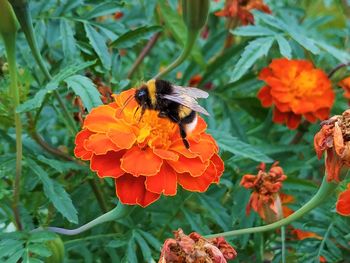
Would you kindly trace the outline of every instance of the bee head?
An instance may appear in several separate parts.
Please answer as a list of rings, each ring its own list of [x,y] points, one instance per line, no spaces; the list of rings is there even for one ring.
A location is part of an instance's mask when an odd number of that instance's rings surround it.
[[[142,87],[136,90],[135,95],[135,100],[136,100],[138,104],[142,106],[143,105],[147,102],[148,96],[149,96],[148,91],[146,86],[142,86]]]

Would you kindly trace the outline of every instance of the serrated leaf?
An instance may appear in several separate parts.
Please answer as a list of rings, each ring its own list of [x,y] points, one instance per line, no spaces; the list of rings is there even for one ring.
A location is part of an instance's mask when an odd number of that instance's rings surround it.
[[[99,92],[97,90],[95,85],[92,81],[92,80],[84,76],[78,75],[74,75],[64,80],[68,87],[72,89],[76,95],[78,95],[82,100],[84,105],[90,113],[91,109],[100,105],[103,104],[100,97],[101,96]]]
[[[43,242],[52,240],[56,238],[56,234],[51,232],[45,231],[39,231],[41,232],[36,232],[32,233],[28,241],[34,243],[41,243]]]
[[[288,41],[281,35],[277,35],[275,36],[278,44],[281,55],[286,58],[291,59],[292,55],[291,53],[292,51],[291,47]]]
[[[71,170],[80,170],[82,167],[77,164],[73,162],[65,162],[52,159],[49,159],[41,155],[37,156],[38,160],[48,165],[60,173],[64,173]]]
[[[44,257],[48,257],[52,255],[52,254],[48,248],[45,245],[41,244],[29,244],[27,248],[31,253]]]
[[[60,24],[60,29],[62,45],[62,49],[64,54],[65,59],[69,61],[76,59],[75,56],[77,52],[77,48],[73,30],[71,24],[70,26],[69,22],[63,19]]]
[[[274,37],[266,37],[262,38],[259,38],[250,42],[249,43],[245,48],[243,52],[232,73],[231,83],[232,82],[239,80],[257,60],[263,56],[267,54],[275,39]]]
[[[270,163],[274,161],[272,159],[260,151],[255,148],[251,145],[241,141],[236,137],[234,137],[230,135],[226,132],[219,131],[210,129],[209,131],[216,140],[221,150],[229,152],[238,156],[240,156],[260,162]]]
[[[286,31],[290,36],[292,38],[297,42],[303,47],[311,52],[316,55],[317,54],[318,54],[320,50],[319,49],[316,45],[316,41],[306,36],[302,31],[297,28],[293,26],[286,26]]]
[[[42,105],[44,99],[47,93],[51,92],[56,89],[58,88],[60,82],[66,78],[96,63],[95,62],[95,61],[87,61],[89,62],[80,63],[76,63],[69,65],[62,70],[56,75],[54,76],[50,82],[48,82],[44,89],[38,91],[32,99],[28,100],[19,106],[16,110],[17,113],[30,111],[31,110],[38,108]]]
[[[138,262],[135,251],[135,244],[136,246],[135,242],[134,235],[132,235],[128,243],[126,254],[128,262],[133,262],[138,263]]]
[[[162,30],[162,27],[158,26],[144,26],[128,31],[120,36],[110,44],[111,47],[124,48],[132,47],[142,40],[149,39],[152,35],[153,34]]]
[[[350,56],[348,52],[344,51],[341,50],[337,48],[322,41],[318,41],[316,42],[319,47],[324,50],[330,55],[334,57],[343,63],[348,63],[350,60]]]
[[[275,32],[270,29],[269,28],[258,25],[250,25],[246,26],[243,26],[239,27],[234,30],[230,30],[231,33],[238,36],[271,36],[276,34],[276,32]]]
[[[19,259],[23,256],[24,252],[24,249],[20,249],[5,261],[2,262],[7,263],[17,263]]]
[[[104,67],[108,70],[111,68],[111,55],[108,50],[106,43],[105,38],[89,24],[85,23],[84,26],[85,31],[88,39],[93,48],[100,59]]]
[[[73,223],[78,223],[77,211],[76,210],[68,193],[64,189],[62,185],[55,181],[51,180],[46,172],[38,165],[32,159],[27,159],[28,165],[31,170],[37,175],[43,184],[44,188],[44,193],[49,199],[57,210],[66,218]]]
[[[83,15],[83,18],[89,20],[90,20],[97,17],[103,16],[114,13],[119,10],[123,5],[123,3],[119,3],[115,1],[111,1],[109,2],[105,2],[101,3],[93,8],[93,9]]]

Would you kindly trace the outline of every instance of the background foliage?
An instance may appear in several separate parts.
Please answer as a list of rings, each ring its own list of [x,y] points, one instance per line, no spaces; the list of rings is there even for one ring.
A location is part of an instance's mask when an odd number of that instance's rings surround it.
[[[41,226],[57,226],[74,228],[113,208],[117,202],[113,181],[108,179],[100,180],[84,165],[75,161],[73,153],[75,130],[69,130],[61,109],[52,92],[56,89],[64,99],[65,106],[72,115],[80,109],[74,105],[74,96],[79,95],[88,111],[102,102],[92,80],[98,78],[116,93],[139,84],[143,80],[149,80],[179,54],[186,38],[185,26],[177,10],[179,1],[135,0],[127,1],[49,0],[45,1],[30,1],[30,9],[40,50],[53,77],[52,81],[47,81],[35,62],[23,34],[19,33],[16,47],[21,96],[21,105],[17,110],[21,114],[24,125],[24,161],[20,208],[23,231],[14,233],[12,203],[15,157],[15,144],[12,111],[8,90],[9,80],[4,48],[0,42],[0,215],[0,262],[16,262],[21,258],[26,262],[49,262],[52,251],[49,241],[57,237],[50,233],[33,234],[29,231]],[[318,123],[292,131],[283,126],[272,123],[271,110],[262,107],[256,95],[263,83],[257,79],[258,72],[274,58],[283,57],[311,60],[316,66],[328,72],[339,63],[349,61],[350,6],[347,1],[334,0],[300,1],[286,0],[266,1],[272,11],[273,17],[254,10],[255,24],[228,29],[224,19],[213,14],[224,6],[224,1],[212,1],[207,27],[208,37],[200,37],[188,60],[168,75],[167,79],[180,85],[187,85],[191,78],[198,74],[202,77],[198,87],[210,90],[210,98],[202,103],[212,116],[206,119],[212,135],[217,139],[225,165],[225,172],[218,186],[212,186],[204,195],[180,191],[175,197],[165,198],[146,208],[136,208],[131,216],[118,222],[104,224],[78,236],[69,237],[61,236],[66,252],[64,256],[65,262],[152,262],[157,260],[164,240],[172,236],[172,231],[180,227],[187,233],[195,231],[203,235],[264,224],[254,212],[247,216],[245,210],[250,192],[239,186],[241,175],[255,172],[259,162],[271,163],[277,159],[288,176],[282,192],[294,195],[297,201],[290,206],[295,210],[314,195],[323,176],[323,162],[317,159],[313,149],[313,136],[319,128]],[[324,238],[299,240],[287,232],[287,262],[316,262],[322,254],[329,262],[350,262],[350,220],[335,214],[334,198],[292,225],[298,228],[316,233]],[[236,262],[279,262],[281,255],[281,240],[277,231],[260,234],[239,236],[229,240],[239,253]],[[331,80],[338,97],[331,113],[339,114],[349,107],[336,83],[350,73],[344,67]],[[156,35],[157,39],[153,48],[135,71],[131,71],[135,61],[151,37]],[[232,46],[224,48],[225,38],[235,35]],[[302,136],[297,142],[292,140],[298,134]],[[124,14],[120,19],[115,13]]]

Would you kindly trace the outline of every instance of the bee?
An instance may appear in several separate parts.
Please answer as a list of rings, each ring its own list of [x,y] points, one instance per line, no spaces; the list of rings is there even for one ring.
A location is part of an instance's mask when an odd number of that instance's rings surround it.
[[[136,90],[134,97],[141,108],[141,119],[146,109],[147,110],[154,110],[159,112],[158,116],[162,118],[167,118],[174,123],[178,124],[180,132],[184,145],[188,150],[189,144],[186,138],[188,133],[192,132],[197,124],[197,112],[210,116],[209,113],[202,107],[198,103],[196,99],[201,98],[206,98],[210,95],[206,92],[196,88],[188,87],[176,86],[165,80],[151,79]]]

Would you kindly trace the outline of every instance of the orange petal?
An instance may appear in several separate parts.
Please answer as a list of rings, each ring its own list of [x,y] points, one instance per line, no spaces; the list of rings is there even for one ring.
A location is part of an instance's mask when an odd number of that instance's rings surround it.
[[[131,174],[135,176],[145,175],[146,176],[151,176],[156,174],[160,171],[163,161],[160,157],[154,154],[151,148],[147,147],[144,149],[140,149],[137,145],[128,150],[125,154],[121,160],[121,168],[126,172]]]
[[[184,173],[188,172],[191,176],[196,177],[201,176],[205,171],[209,165],[210,161],[202,162],[200,158],[199,157],[193,158],[187,158],[183,156],[180,156],[178,161],[175,161],[167,160],[168,164],[178,173]]]
[[[124,125],[120,125],[120,126],[117,130],[116,127],[115,127],[108,132],[107,135],[113,143],[122,149],[130,149],[136,141],[136,137],[131,127]]]
[[[211,159],[211,160],[215,166],[215,167],[217,171],[217,183],[219,179],[220,178],[224,171],[224,163],[223,161],[218,154],[214,154]]]
[[[292,129],[296,129],[299,125],[301,121],[301,115],[297,115],[291,112],[292,113],[289,113],[287,121],[287,126],[288,128],[294,130]]]
[[[91,170],[97,172],[98,176],[101,177],[112,177],[117,178],[125,173],[121,168],[120,165],[120,160],[123,155],[126,151],[119,151],[117,152],[111,151],[104,155],[93,155],[91,161],[90,166]]]
[[[141,176],[142,177],[135,177],[129,174],[126,174],[115,180],[116,189],[116,193],[119,199],[123,204],[134,205],[139,205],[145,207],[149,205],[159,199],[160,194],[153,193],[145,189],[145,177]]]
[[[92,110],[86,117],[83,127],[91,131],[96,132],[107,133],[109,129],[111,129],[114,125],[118,123],[118,119],[115,117],[117,110],[114,108],[108,105],[103,105],[92,109]]]
[[[91,158],[92,154],[92,152],[85,149],[84,144],[84,143],[93,133],[88,130],[85,130],[85,129],[76,134],[75,143],[76,145],[74,151],[75,156],[83,160],[88,160]]]
[[[329,149],[327,149],[326,166],[327,180],[329,182],[334,180],[337,182],[341,181],[340,180],[339,175],[340,175],[340,171],[343,165],[340,158],[338,156],[335,152],[333,148]]]
[[[179,157],[175,152],[167,150],[161,149],[153,149],[153,153],[160,157],[161,158],[165,160],[168,160],[177,161]]]
[[[190,147],[188,150],[193,153],[194,153],[204,162],[211,158],[216,151],[216,146],[213,142],[213,140],[210,140],[203,138],[197,143],[193,141],[190,142]],[[203,136],[205,135],[204,133]]]
[[[107,136],[108,135],[101,133],[97,133],[99,134],[94,134],[92,135],[85,141],[84,145],[86,149],[93,152],[94,154],[99,155],[105,154],[109,151],[118,151],[121,149],[115,145]]]
[[[263,107],[270,107],[273,103],[273,99],[270,93],[271,88],[269,86],[265,86],[261,88],[257,95],[257,96],[260,100]]]
[[[146,189],[154,193],[161,194],[163,193],[165,195],[172,196],[176,195],[177,191],[177,175],[175,171],[168,165],[164,163],[160,171],[160,172],[153,176],[148,176],[146,179],[145,186],[146,184]]]
[[[336,209],[337,213],[338,213],[343,216],[350,216],[350,190],[348,189],[339,194],[338,200],[336,204]]]
[[[211,162],[207,169],[205,171],[201,176],[195,177],[191,176],[189,173],[179,174],[178,175],[178,183],[185,189],[191,191],[201,192],[205,192],[211,184],[215,182],[217,173],[215,166],[212,162]]]
[[[194,158],[198,156],[198,154],[192,152],[184,146],[182,139],[177,139],[179,140],[173,141],[173,142],[169,148],[169,150],[175,151],[175,152],[180,154],[188,158]]]

